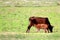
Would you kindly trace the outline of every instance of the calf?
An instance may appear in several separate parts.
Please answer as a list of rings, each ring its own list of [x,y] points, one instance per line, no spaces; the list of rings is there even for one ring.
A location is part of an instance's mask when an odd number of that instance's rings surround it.
[[[40,29],[44,29],[45,31],[46,32],[44,33],[49,32],[48,29],[48,24],[34,24],[34,25],[37,29],[37,33]]]

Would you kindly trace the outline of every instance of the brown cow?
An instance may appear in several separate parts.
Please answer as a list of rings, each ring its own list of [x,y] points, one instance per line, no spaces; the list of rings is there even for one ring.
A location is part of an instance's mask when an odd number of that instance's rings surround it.
[[[26,32],[30,32],[30,28],[33,26],[35,26],[38,30],[39,32],[40,29],[44,29],[46,33],[47,32],[50,32],[48,31],[53,32],[52,29],[53,31],[53,25],[52,27],[48,19],[49,18],[37,17],[30,17],[29,19],[30,23],[28,27]]]

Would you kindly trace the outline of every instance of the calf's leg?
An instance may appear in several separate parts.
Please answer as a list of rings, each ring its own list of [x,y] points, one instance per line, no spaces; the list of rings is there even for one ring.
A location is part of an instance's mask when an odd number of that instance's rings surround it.
[[[47,32],[48,34],[48,29],[44,29],[46,34]]]
[[[41,30],[37,28],[36,32],[39,32]]]

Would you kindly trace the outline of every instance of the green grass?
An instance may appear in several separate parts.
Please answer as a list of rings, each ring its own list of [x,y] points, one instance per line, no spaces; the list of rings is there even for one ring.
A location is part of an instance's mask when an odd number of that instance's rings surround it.
[[[17,33],[19,34],[0,34],[0,40],[60,40],[60,34],[54,33],[36,33],[38,34],[34,33],[25,34],[21,33],[23,34]]]
[[[14,35],[10,34],[6,34],[8,35],[3,34],[0,34],[0,39],[3,40],[60,40],[59,36],[60,38],[59,32],[60,34],[60,6],[54,6],[50,7],[0,7],[0,33],[4,32],[2,33],[7,32],[14,32],[19,34],[12,34]],[[28,20],[30,16],[34,16],[43,17],[48,17],[51,24],[52,25],[54,26],[53,33],[44,33],[44,31],[42,30],[38,33],[40,34],[37,33],[36,35],[36,28],[32,27],[31,30],[32,31],[28,34],[24,34],[26,31],[27,27],[29,23],[29,20]],[[30,35],[30,33],[31,33],[31,34]]]

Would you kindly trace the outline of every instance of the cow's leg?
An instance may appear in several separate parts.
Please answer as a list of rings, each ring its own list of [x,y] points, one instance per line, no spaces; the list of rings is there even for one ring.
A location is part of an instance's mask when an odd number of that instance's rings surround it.
[[[49,29],[47,27],[47,31],[49,34]]]
[[[49,33],[49,29],[47,29],[47,33]]]
[[[26,32],[29,33],[30,31],[31,26],[32,28],[32,24],[30,24],[27,29]]]
[[[31,26],[29,25],[26,32],[29,33],[30,31]]]

